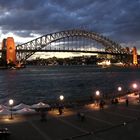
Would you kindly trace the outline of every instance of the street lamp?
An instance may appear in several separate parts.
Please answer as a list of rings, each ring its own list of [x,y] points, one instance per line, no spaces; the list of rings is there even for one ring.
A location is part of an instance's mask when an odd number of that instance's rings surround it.
[[[136,93],[138,88],[138,87],[137,83],[133,83],[132,86],[132,87],[134,91],[132,92]]]
[[[64,96],[62,95],[59,96],[60,101],[63,101],[64,100]]]
[[[9,101],[9,104],[11,108],[11,115],[10,119],[13,119],[12,113],[12,109],[14,102],[13,98],[12,100],[11,98]]]
[[[122,88],[123,87],[119,86],[118,85],[117,90],[120,94],[122,90]],[[117,99],[118,101],[117,97],[117,93],[115,97],[116,102],[118,102]],[[120,96],[118,93],[118,98]]]
[[[62,110],[63,108],[62,101],[64,100],[64,96],[62,95],[60,95],[59,98],[61,102],[61,104],[59,104],[59,109],[58,107],[59,111],[60,116],[63,112]]]
[[[118,89],[118,91],[122,91],[122,87],[119,86]]]
[[[135,89],[137,89],[138,85],[135,83],[133,83],[132,87]]]
[[[98,107],[99,104],[100,92],[98,89],[96,92],[95,90],[96,100],[96,104]]]
[[[138,94],[139,98],[139,102],[140,100],[140,92],[138,91],[138,87],[137,83],[133,83],[132,86],[134,90],[134,93],[137,94]]]
[[[96,96],[100,96],[100,91],[98,90],[95,92]]]

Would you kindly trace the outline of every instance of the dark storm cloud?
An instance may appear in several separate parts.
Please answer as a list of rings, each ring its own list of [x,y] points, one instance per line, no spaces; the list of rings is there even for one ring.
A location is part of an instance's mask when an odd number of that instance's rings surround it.
[[[31,33],[35,33],[43,35],[52,32],[57,31],[74,28],[85,28],[108,36],[114,40],[119,41],[117,42],[137,41],[139,40],[140,32],[140,0],[9,0],[0,0],[0,28],[2,28],[2,32],[7,32],[11,31],[20,36],[27,37],[31,36]]]
[[[6,10],[10,9],[8,10],[15,9],[23,9],[28,10],[37,9],[39,7],[43,6],[46,0],[0,0],[0,8],[3,9],[8,9]]]

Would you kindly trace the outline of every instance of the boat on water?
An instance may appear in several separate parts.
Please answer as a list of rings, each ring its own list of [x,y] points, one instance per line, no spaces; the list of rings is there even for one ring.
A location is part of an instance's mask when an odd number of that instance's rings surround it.
[[[111,65],[111,64],[110,60],[105,60],[101,62],[96,63],[98,64],[96,65],[107,66]]]
[[[120,62],[116,63],[113,63],[114,66],[124,66],[124,63]]]
[[[14,70],[16,69],[16,67],[12,67],[9,69]]]

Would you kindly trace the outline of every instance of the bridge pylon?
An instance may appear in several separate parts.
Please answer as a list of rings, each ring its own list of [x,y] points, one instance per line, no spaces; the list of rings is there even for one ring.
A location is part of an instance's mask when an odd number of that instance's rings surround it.
[[[137,54],[137,50],[136,47],[133,47],[132,52],[133,50],[133,64],[136,65],[138,64]]]
[[[5,62],[9,65],[16,65],[16,48],[15,43],[13,37],[8,37],[7,39],[3,39],[2,48],[2,56]]]

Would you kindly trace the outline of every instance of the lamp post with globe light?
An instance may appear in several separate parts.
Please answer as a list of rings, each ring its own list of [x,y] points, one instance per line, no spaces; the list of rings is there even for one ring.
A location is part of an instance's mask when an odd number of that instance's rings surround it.
[[[117,88],[118,92],[121,92],[122,91],[122,87],[120,86]]]
[[[119,86],[117,88],[118,93],[115,97],[114,103],[115,101],[116,105],[118,102],[118,98],[116,97],[118,97],[122,94],[120,94],[122,90],[122,88],[123,87]]]
[[[118,89],[118,91],[122,91],[122,87],[119,86]]]
[[[98,89],[95,93],[97,97],[98,96],[99,98],[100,94],[100,91]]]
[[[9,104],[11,108],[11,114],[10,119],[13,119],[12,111],[13,103],[14,105],[14,101],[15,100],[11,99],[9,100]]]
[[[137,94],[138,94],[139,98],[138,96],[138,102],[140,102],[140,92],[138,91],[138,87],[137,83],[133,83],[132,86],[134,90],[134,93]],[[136,92],[137,92],[137,93],[136,93]]]
[[[132,91],[135,95],[138,89],[138,87],[137,83],[133,83],[132,85],[133,91]]]
[[[59,96],[60,101],[63,101],[64,100],[64,96],[62,95]]]
[[[64,96],[62,95],[59,96],[59,97],[61,104],[59,104],[59,113],[60,115],[64,112],[62,110],[63,108],[62,101],[64,100]]]
[[[135,83],[133,83],[132,86],[135,91],[138,87],[139,86]]]
[[[100,91],[98,90],[95,91],[96,103],[97,107],[99,104],[100,95]]]

